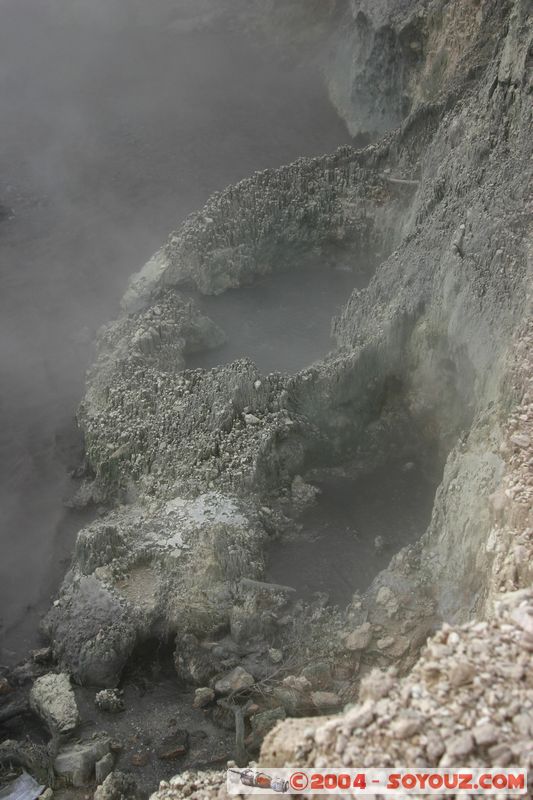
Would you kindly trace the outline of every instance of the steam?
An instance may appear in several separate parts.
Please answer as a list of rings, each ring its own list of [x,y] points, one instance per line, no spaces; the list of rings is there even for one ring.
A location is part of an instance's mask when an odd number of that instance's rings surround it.
[[[59,559],[68,559],[79,520],[66,516],[61,502],[71,489],[65,470],[76,462],[75,408],[82,395],[84,371],[91,358],[90,342],[97,327],[114,315],[129,274],[138,269],[186,214],[203,204],[210,193],[258,169],[285,163],[301,155],[325,152],[349,140],[346,131],[330,107],[313,64],[292,64],[221,23],[221,0],[31,0],[0,0],[0,106],[2,110],[2,136],[0,140],[0,205],[14,211],[12,220],[0,216],[0,406],[2,425],[0,436],[0,613],[3,617],[5,650],[0,659],[14,658],[35,637],[35,618],[48,601],[63,568]]]

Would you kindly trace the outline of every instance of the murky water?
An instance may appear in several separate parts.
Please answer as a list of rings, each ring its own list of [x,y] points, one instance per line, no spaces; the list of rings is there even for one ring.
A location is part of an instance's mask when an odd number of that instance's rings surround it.
[[[75,438],[74,412],[83,391],[83,375],[91,357],[90,342],[97,326],[114,316],[128,276],[142,265],[186,214],[203,204],[210,193],[259,169],[289,162],[298,156],[330,151],[350,138],[331,107],[313,64],[297,66],[277,52],[253,43],[238,31],[194,30],[173,23],[182,11],[192,14],[196,5],[186,0],[153,0],[148,4],[132,0],[0,0],[0,107],[3,113],[0,152],[0,417],[0,661],[14,661],[35,643],[37,615],[47,606],[81,520],[65,514],[63,500],[72,490],[65,467],[77,459],[58,453],[58,435]],[[220,7],[221,2],[202,0],[202,8]]]
[[[271,543],[268,550],[268,580],[294,587],[300,597],[310,600],[316,592],[326,593],[331,603],[342,607],[349,603],[354,592],[366,590],[379,571],[386,568],[392,556],[404,546],[417,540],[424,532],[429,522],[438,480],[424,467],[416,462],[394,461],[358,478],[329,477],[314,483],[321,491],[316,503],[307,509],[298,520],[302,529],[286,540]]]
[[[335,345],[330,333],[332,318],[345,304],[354,288],[360,288],[368,282],[371,271],[370,266],[344,262],[338,267],[315,265],[262,277],[251,286],[228,291],[216,297],[194,297],[202,310],[224,330],[228,339],[221,348],[189,356],[188,366],[208,368],[244,357],[252,359],[262,372],[279,371],[297,371],[326,355]]]

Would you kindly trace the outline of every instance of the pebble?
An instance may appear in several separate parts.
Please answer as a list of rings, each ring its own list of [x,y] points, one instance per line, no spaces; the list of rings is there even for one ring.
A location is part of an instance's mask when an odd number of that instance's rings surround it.
[[[268,651],[269,658],[273,664],[278,664],[282,662],[283,658],[283,654],[281,650],[274,648],[270,648]]]
[[[510,440],[512,443],[523,449],[528,449],[531,445],[531,441],[529,436],[525,434],[516,433],[510,436]]]
[[[149,761],[149,753],[133,753],[130,758],[130,762],[131,766],[136,767],[143,767],[147,765]]]
[[[498,732],[494,725],[488,723],[478,726],[473,729],[472,733],[476,743],[480,746],[486,746],[491,745],[498,739]]]
[[[224,695],[233,694],[250,688],[254,685],[255,680],[251,674],[247,672],[244,668],[237,666],[231,671],[219,679],[215,684],[215,690],[217,694]]]
[[[355,651],[363,650],[369,645],[372,638],[372,632],[370,623],[365,622],[346,636],[345,643],[348,650]]]
[[[533,637],[533,615],[527,607],[520,606],[512,612],[511,617],[528,635]]]
[[[501,743],[490,748],[488,752],[490,760],[494,766],[505,767],[509,765],[513,759],[513,754],[508,745]]]
[[[193,704],[193,708],[203,708],[213,702],[215,698],[215,692],[212,688],[208,687],[200,687],[195,690],[195,694]]]
[[[419,717],[405,715],[400,717],[392,723],[391,728],[392,734],[395,738],[402,739],[409,738],[419,732],[422,726],[422,719]]]
[[[464,758],[470,754],[473,750],[475,745],[473,737],[468,731],[451,738],[446,747],[446,754],[456,761]]]
[[[283,685],[296,690],[302,692],[308,691],[311,687],[311,682],[304,676],[299,676],[289,675],[282,680]]]
[[[460,661],[454,664],[449,674],[450,683],[455,687],[461,686],[472,682],[476,671],[472,664],[462,661]]]
[[[324,691],[311,692],[311,699],[319,712],[325,712],[338,710],[341,707],[342,703],[338,695],[332,692]]]

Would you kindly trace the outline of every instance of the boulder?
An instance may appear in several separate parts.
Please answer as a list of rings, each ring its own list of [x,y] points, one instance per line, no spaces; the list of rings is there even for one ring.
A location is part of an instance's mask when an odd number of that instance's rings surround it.
[[[68,664],[70,673],[83,684],[111,688],[116,686],[123,668],[136,642],[135,621],[118,595],[102,584],[95,575],[81,577],[65,587],[59,599],[54,604],[45,621],[45,627],[54,644],[54,652],[60,663]]]
[[[59,752],[54,761],[54,770],[57,776],[64,778],[70,784],[76,787],[83,787],[95,780],[95,765],[109,753],[110,739],[106,737],[99,737],[90,741],[82,742],[64,747]]]
[[[32,708],[43,720],[52,734],[65,735],[74,732],[80,721],[79,714],[74,692],[71,685],[69,676],[64,673],[57,674],[50,673],[36,679],[30,693],[30,703]]]

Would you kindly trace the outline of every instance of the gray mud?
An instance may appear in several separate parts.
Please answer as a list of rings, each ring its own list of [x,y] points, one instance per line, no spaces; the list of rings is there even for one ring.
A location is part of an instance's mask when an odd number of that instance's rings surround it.
[[[281,371],[296,372],[324,356],[335,346],[331,333],[332,318],[345,304],[354,288],[361,288],[367,283],[371,273],[371,267],[353,269],[346,256],[333,265],[318,266],[306,269],[302,281],[302,272],[298,269],[266,276],[255,281],[252,286],[229,290],[221,295],[213,297],[196,295],[195,299],[203,312],[223,330],[227,337],[226,344],[216,349],[191,355],[187,358],[187,366],[209,368],[244,357],[251,358],[262,372]]]
[[[142,794],[147,796],[160,780],[167,780],[181,770],[218,768],[234,755],[235,733],[216,725],[211,719],[209,711],[193,708],[194,691],[177,683],[175,669],[170,660],[153,648],[151,641],[146,649],[152,648],[155,657],[149,658],[138,653],[124,676],[123,689],[124,711],[112,714],[100,711],[94,704],[95,690],[77,687],[76,698],[83,720],[83,734],[86,739],[94,733],[104,730],[118,744],[115,768],[133,775]],[[184,729],[188,734],[188,750],[184,755],[173,758],[160,758],[161,752],[165,750],[165,739]]]
[[[267,576],[270,581],[293,587],[301,598],[310,601],[317,592],[327,595],[329,603],[344,607],[350,603],[354,593],[366,591],[377,574],[387,567],[393,555],[420,538],[429,524],[435,493],[439,479],[419,463],[392,460],[375,470],[355,478],[330,475],[310,482],[321,491],[314,504],[305,510],[298,519],[297,530],[288,537],[270,543],[267,552]]]
[[[74,415],[83,390],[84,372],[92,357],[91,341],[98,326],[114,316],[128,277],[143,264],[178,221],[205,201],[210,194],[256,170],[290,161],[298,155],[324,152],[348,140],[346,129],[333,110],[313,65],[297,66],[266,47],[255,44],[234,28],[182,28],[172,23],[189,5],[155,0],[147,17],[140,5],[124,0],[107,4],[85,0],[75,3],[52,0],[5,0],[0,29],[0,103],[3,110],[0,150],[0,254],[2,289],[0,293],[0,555],[0,660],[14,662],[36,641],[35,620],[49,603],[81,522],[64,511],[63,502],[74,490],[65,470],[77,463],[63,458],[57,440],[66,430],[69,446],[76,447]]]

